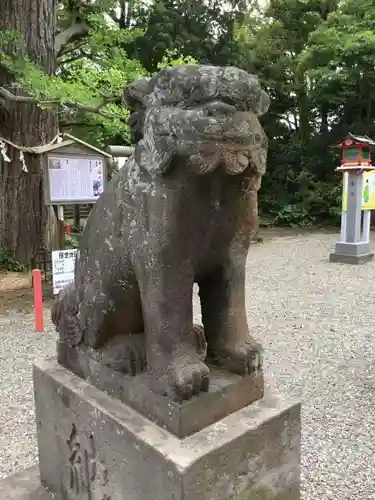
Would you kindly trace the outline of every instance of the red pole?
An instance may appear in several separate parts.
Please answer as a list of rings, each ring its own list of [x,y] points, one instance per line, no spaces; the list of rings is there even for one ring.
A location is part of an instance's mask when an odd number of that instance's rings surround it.
[[[33,279],[34,301],[35,328],[35,331],[40,333],[44,332],[43,317],[43,301],[42,284],[41,269],[35,269],[32,271]]]

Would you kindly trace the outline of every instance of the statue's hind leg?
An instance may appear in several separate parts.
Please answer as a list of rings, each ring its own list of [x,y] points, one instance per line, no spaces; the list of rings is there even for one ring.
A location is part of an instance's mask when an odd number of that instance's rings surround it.
[[[56,299],[52,309],[52,320],[59,334],[59,351],[63,360],[63,353],[72,353],[72,349],[82,347],[91,356],[99,361],[123,372],[135,375],[145,369],[145,352],[143,334],[143,320],[139,290],[136,286],[129,287],[123,294],[127,304],[124,308],[121,300],[117,302],[112,298],[110,292],[106,292],[101,283],[95,284],[86,281],[82,288],[83,292],[80,299],[73,283],[67,286]],[[142,332],[141,334],[133,334],[137,332]]]
[[[109,340],[109,342],[93,353],[94,357],[103,364],[111,368],[116,371],[133,376],[137,375],[145,371],[147,366],[147,361],[145,337],[144,332],[137,333],[126,335],[119,335]]]
[[[95,352],[95,359],[117,371],[134,376],[143,372],[147,369],[147,363],[146,340],[144,332],[127,335],[119,335],[113,338],[106,344]],[[205,360],[207,347],[203,327],[197,324],[192,328],[192,338],[195,343],[198,356],[201,361]]]
[[[52,308],[52,319],[60,335],[60,341],[72,349],[82,344],[94,348],[88,351],[93,358],[117,371],[134,376],[146,370],[147,365],[146,344],[139,290],[135,285],[127,292],[125,313],[115,315],[116,304],[103,290],[89,286],[85,286],[85,295],[79,305],[76,292],[73,282],[65,288],[58,296]],[[204,358],[206,348],[203,329],[198,325],[193,326],[191,339],[201,360]],[[123,310],[121,304],[117,304],[120,310]]]

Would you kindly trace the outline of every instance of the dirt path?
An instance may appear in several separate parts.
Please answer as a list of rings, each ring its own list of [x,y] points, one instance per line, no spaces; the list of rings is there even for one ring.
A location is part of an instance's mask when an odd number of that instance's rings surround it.
[[[33,291],[31,287],[31,279],[29,275],[14,273],[0,273],[0,316],[6,316],[10,314],[29,314],[33,312]],[[50,305],[52,298],[52,293],[50,284],[44,287],[44,299],[46,307]]]

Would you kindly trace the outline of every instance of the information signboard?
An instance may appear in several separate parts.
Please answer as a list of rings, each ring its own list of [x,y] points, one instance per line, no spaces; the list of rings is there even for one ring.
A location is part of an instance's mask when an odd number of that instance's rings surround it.
[[[104,191],[105,174],[104,158],[92,157],[56,156],[48,156],[48,161],[46,191],[46,203],[55,204],[94,203]]]
[[[71,249],[67,250],[58,250],[52,252],[52,267],[53,289],[53,294],[55,295],[59,293],[66,285],[74,281],[74,275],[75,263],[77,251],[76,249]]]

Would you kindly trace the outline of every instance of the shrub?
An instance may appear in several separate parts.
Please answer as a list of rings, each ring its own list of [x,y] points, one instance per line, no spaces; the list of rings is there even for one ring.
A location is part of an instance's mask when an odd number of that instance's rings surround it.
[[[19,272],[23,272],[26,270],[25,266],[13,259],[7,250],[0,248],[0,270],[2,271]]]

